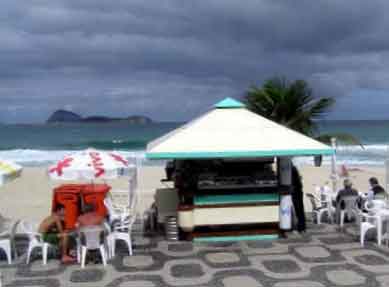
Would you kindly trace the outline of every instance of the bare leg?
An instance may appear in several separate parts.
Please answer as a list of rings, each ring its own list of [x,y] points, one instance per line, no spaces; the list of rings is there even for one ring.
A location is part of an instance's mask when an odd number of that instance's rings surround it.
[[[62,262],[65,263],[73,262],[75,261],[74,258],[71,257],[67,255],[68,251],[68,247],[69,237],[67,233],[62,233],[61,235],[60,246],[62,253]]]
[[[66,233],[62,233],[61,236],[61,244],[62,256],[63,256],[67,255],[68,249],[68,235]]]

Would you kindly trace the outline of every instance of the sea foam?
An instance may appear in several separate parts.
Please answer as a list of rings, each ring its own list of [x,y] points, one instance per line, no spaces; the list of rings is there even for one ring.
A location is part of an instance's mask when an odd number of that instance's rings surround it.
[[[338,146],[336,155],[338,164],[355,165],[383,165],[385,160],[389,157],[388,145],[382,144],[369,144],[362,147],[357,145],[351,146]],[[75,150],[49,150],[27,149],[13,149],[9,150],[0,150],[0,158],[3,159],[10,160],[25,166],[45,166],[59,160],[65,156],[78,152]],[[145,156],[146,152],[145,150],[116,150],[126,157],[142,164],[151,165],[160,165],[164,163],[164,161],[148,161]],[[299,165],[306,164],[313,165],[313,157],[295,157],[294,162]],[[331,165],[331,157],[327,156],[323,156],[323,165]]]
[[[5,160],[9,160],[20,164],[24,166],[45,166],[53,163],[61,159],[66,156],[74,154],[77,150],[45,150],[23,149],[15,149],[11,150],[0,150],[0,158]],[[130,151],[126,151],[116,150],[125,156],[126,158],[133,159],[133,161],[137,161],[144,164],[146,162],[145,151],[143,150]]]

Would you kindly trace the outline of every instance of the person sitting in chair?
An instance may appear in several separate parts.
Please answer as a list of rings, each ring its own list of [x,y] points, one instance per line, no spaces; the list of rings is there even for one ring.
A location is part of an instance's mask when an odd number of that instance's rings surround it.
[[[77,222],[77,227],[79,228],[87,226],[96,226],[101,225],[104,221],[104,217],[98,214],[95,210],[95,206],[92,204],[86,204],[84,207],[83,211],[84,213],[78,217]]]
[[[339,217],[340,215],[340,209],[344,209],[345,207],[345,203],[343,200],[348,197],[353,196],[357,196],[359,195],[357,190],[353,188],[352,187],[352,183],[349,179],[345,179],[343,183],[344,184],[344,188],[339,191],[337,195],[335,204],[336,208],[336,218],[338,223],[340,219]]]
[[[369,198],[370,197],[372,196],[369,196],[369,193],[373,192],[373,194],[374,199],[377,195],[379,197],[383,197],[385,196],[385,192],[384,188],[380,185],[377,178],[375,177],[371,177],[369,180],[370,186],[371,186],[370,190],[368,194]]]
[[[86,204],[83,209],[83,214],[78,217],[76,225],[77,228],[81,229],[86,227],[86,228],[90,227],[101,226],[105,220],[103,216],[99,215],[95,210],[95,206],[92,204]],[[96,256],[96,253],[94,253],[93,257],[92,257],[95,262],[99,262]]]
[[[64,214],[65,210],[63,205],[57,205],[55,211],[49,216],[44,219],[40,224],[38,230],[43,236],[44,241],[53,245],[59,245],[62,253],[62,263],[70,263],[75,261],[75,259],[67,254],[68,252],[68,240],[69,236],[64,230],[62,222],[64,219]]]
[[[356,189],[352,188],[352,183],[349,179],[345,179],[343,183],[344,184],[344,188],[338,192],[336,199],[336,204],[337,204],[342,201],[342,200],[344,197],[353,196],[358,196],[358,192]]]

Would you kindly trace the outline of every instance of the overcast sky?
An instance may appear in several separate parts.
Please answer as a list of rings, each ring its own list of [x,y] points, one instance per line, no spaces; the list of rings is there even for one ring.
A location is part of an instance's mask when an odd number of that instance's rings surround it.
[[[389,1],[385,0],[298,0],[294,1],[252,0],[85,0],[2,0],[0,12],[0,122],[43,122],[57,108],[64,108],[86,115],[96,114],[122,116],[134,114],[145,114],[157,120],[187,120],[202,112],[218,100],[228,96],[237,98],[242,97],[249,86],[277,75],[283,75],[290,79],[305,79],[311,84],[317,96],[334,96],[339,101],[329,118],[362,119],[389,118],[389,16]]]

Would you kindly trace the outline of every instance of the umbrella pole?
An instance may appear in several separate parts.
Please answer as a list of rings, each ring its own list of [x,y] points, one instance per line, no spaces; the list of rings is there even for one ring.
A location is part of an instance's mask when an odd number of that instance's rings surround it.
[[[134,173],[132,176],[131,184],[132,192],[136,193],[137,201],[137,206],[135,211],[137,218],[139,215],[139,218],[141,222],[141,229],[142,235],[143,235],[145,231],[144,220],[144,210],[142,210],[142,204],[143,204],[141,195],[138,188],[138,176],[139,170],[141,166],[141,160],[137,157],[135,157],[135,168]]]
[[[331,172],[332,188],[333,192],[336,192],[337,190],[337,180],[336,163],[336,138],[331,138],[331,142],[332,148],[334,151],[334,152],[331,159]]]
[[[389,144],[387,147],[387,153],[385,161],[385,191],[386,189],[385,197],[388,201],[388,197],[389,179]]]

